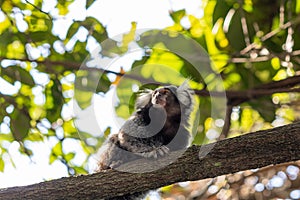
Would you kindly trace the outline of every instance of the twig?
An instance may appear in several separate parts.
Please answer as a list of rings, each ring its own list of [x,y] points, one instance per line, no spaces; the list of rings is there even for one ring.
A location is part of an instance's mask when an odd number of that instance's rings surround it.
[[[261,37],[260,41],[263,42],[267,40],[275,35],[281,31],[288,28],[293,25],[298,24],[300,21],[300,16],[297,16],[296,18],[284,24],[278,28],[268,33],[262,37]],[[252,43],[242,50],[240,52],[241,55],[244,55],[254,48],[257,45],[256,42],[254,42]]]
[[[233,106],[231,105],[227,105],[226,110],[226,115],[224,121],[224,125],[219,139],[222,139],[227,138],[230,128],[231,124],[231,118],[232,110]]]
[[[225,91],[228,99],[238,99],[247,100],[252,98],[256,98],[269,95],[276,93],[282,93],[299,92],[300,88],[291,88],[300,83],[300,75],[297,76],[290,77],[280,81],[273,81],[269,83],[261,85],[255,88],[242,91]],[[85,70],[93,72],[98,72],[108,74],[112,74],[128,78],[139,81],[143,83],[152,83],[154,84],[165,85],[152,79],[148,79],[132,74],[125,74],[118,72],[113,71],[100,68],[101,66],[98,68],[93,68],[85,66],[79,63],[74,62],[58,61],[53,61],[47,59],[43,61],[30,61],[35,62],[39,64],[55,66],[53,65],[62,65],[68,70],[74,71],[79,70]],[[195,90],[196,95],[207,97],[207,96],[220,97],[224,97],[224,92],[212,91],[208,91],[207,89]],[[46,67],[44,70],[47,72],[54,73],[53,69],[50,67]],[[21,61],[29,61],[31,60],[25,59],[15,59]],[[0,61],[7,58],[0,57]]]
[[[49,19],[52,20],[52,18],[50,14],[44,11],[40,8],[27,0],[25,0],[26,3],[30,5],[36,9],[40,12],[48,16]]]

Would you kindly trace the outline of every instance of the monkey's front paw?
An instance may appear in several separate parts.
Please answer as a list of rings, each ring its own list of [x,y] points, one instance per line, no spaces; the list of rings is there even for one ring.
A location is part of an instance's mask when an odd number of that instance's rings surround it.
[[[109,166],[111,169],[114,169],[120,166],[122,163],[121,161],[112,161]]]
[[[148,152],[138,153],[138,155],[139,155],[146,158],[153,158],[157,159],[156,158],[164,156],[169,153],[169,148],[163,145],[163,146],[158,147],[154,147],[154,149],[153,150]]]

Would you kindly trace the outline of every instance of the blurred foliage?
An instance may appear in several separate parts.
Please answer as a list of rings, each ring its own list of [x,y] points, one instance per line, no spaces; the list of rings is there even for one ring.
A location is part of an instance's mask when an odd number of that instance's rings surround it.
[[[60,162],[65,165],[70,175],[89,173],[88,162],[112,130],[109,126],[105,131],[96,135],[74,127],[78,118],[70,111],[77,106],[81,112],[92,106],[94,95],[104,95],[115,89],[118,97],[116,113],[119,117],[127,118],[133,111],[137,89],[154,88],[161,84],[170,84],[179,85],[188,77],[192,88],[196,90],[200,113],[200,119],[196,112],[192,115],[192,121],[200,120],[193,128],[197,133],[194,139],[195,145],[216,141],[220,134],[224,137],[232,137],[253,131],[270,128],[300,120],[299,88],[300,80],[300,34],[300,0],[240,0],[202,0],[204,15],[199,19],[184,10],[171,11],[170,16],[174,24],[163,31],[137,33],[137,24],[132,22],[129,32],[122,35],[121,39],[110,38],[104,26],[95,18],[88,16],[83,19],[70,19],[71,23],[65,27],[65,34],[58,34],[54,27],[61,20],[68,17],[69,7],[74,1],[58,1],[52,11],[44,11],[44,1],[2,0],[0,10],[0,67],[1,81],[5,86],[0,85],[0,171],[3,172],[8,162],[15,166],[9,149],[11,144],[18,143],[20,153],[31,158],[37,153],[32,144],[41,142],[50,147],[49,164]],[[254,170],[204,181],[187,183],[162,188],[163,194],[171,199],[175,194],[198,199],[250,199],[293,198],[292,194],[299,193],[299,163]],[[108,63],[133,51],[137,46],[144,54],[134,61],[130,69],[125,70],[119,65],[119,71],[106,71]],[[225,97],[223,89],[227,91],[228,108],[226,112],[222,103],[218,104],[218,95]],[[84,159],[79,163],[74,161],[79,151],[84,154]],[[281,178],[283,183],[279,187],[274,180],[275,176]],[[93,0],[86,0],[85,10],[93,4]],[[292,179],[288,171],[292,165],[294,170]],[[202,66],[200,71],[193,66],[196,64]],[[103,116],[109,116],[103,111],[97,110]],[[200,52],[196,45],[200,45],[204,48]],[[97,47],[91,50],[90,43]],[[212,116],[213,109],[217,114]],[[223,119],[226,113],[228,120]],[[211,97],[206,93],[211,92]]]

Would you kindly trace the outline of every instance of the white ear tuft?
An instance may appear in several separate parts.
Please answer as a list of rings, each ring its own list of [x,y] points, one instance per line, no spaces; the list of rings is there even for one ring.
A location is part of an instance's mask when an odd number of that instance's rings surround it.
[[[191,87],[189,87],[188,80],[186,80],[177,88],[180,90],[187,90]]]
[[[151,100],[152,95],[153,91],[153,90],[148,89],[144,91],[140,94],[139,95],[136,101],[135,107],[137,108],[135,109],[139,109],[145,107]]]
[[[194,91],[190,89],[188,82],[188,80],[186,80],[177,88],[177,92],[176,90],[178,100],[185,106],[192,106],[193,102],[193,97],[191,96],[195,93],[192,92]]]

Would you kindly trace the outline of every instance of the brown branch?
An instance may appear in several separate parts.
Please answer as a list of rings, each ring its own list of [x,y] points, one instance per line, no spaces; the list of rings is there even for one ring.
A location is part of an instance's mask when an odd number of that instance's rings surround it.
[[[32,3],[27,0],[25,0],[26,3],[30,5],[35,9],[44,14],[48,16],[47,17],[51,20],[52,20],[52,18],[50,14],[44,11],[42,11],[42,9]]]
[[[224,121],[224,125],[222,129],[222,131],[220,135],[220,139],[228,138],[227,137],[230,129],[231,123],[231,117],[233,106],[234,105],[227,105],[226,110],[226,115]]]
[[[129,169],[138,171],[142,169],[146,171],[149,170],[152,172],[142,173],[128,173],[111,170],[90,175],[65,178],[22,187],[14,187],[0,190],[0,199],[39,199],[44,198],[51,199],[96,199],[105,198],[154,189],[178,182],[198,180],[236,172],[249,169],[254,169],[270,165],[293,161],[300,160],[300,150],[299,146],[300,140],[300,122],[268,130],[260,131],[229,139],[222,140],[218,142],[202,146],[192,146],[178,159],[172,164],[173,156],[177,156],[176,151],[169,155],[158,160],[139,160],[122,166],[122,169]],[[165,167],[156,171],[151,171],[153,164],[161,165],[168,163]],[[201,153],[205,151],[209,149],[209,153],[203,157]]]
[[[300,16],[299,16],[294,19],[284,24],[260,38],[260,41],[263,42],[269,39],[277,34],[281,31],[286,29],[292,26],[293,25],[300,23]],[[242,50],[240,52],[241,55],[244,55],[257,46],[256,42],[253,42]]]
[[[273,81],[269,83],[260,85],[259,87],[242,91],[225,91],[226,95],[229,100],[234,99],[240,99],[235,102],[244,102],[250,99],[271,95],[275,93],[282,93],[299,92],[300,90],[299,88],[293,88],[293,86],[300,84],[300,75],[296,76],[290,77],[280,81]],[[80,63],[74,62],[58,61],[54,61],[47,59],[43,61],[33,61],[26,59],[15,59],[21,61],[26,61],[35,62],[39,64],[47,65],[52,66],[59,65],[63,66],[68,70],[74,71],[79,70],[85,70],[93,72],[93,71],[98,72],[109,74],[109,73],[139,81],[142,83],[148,83],[150,82],[155,84],[164,85],[152,79],[148,79],[132,74],[125,74],[101,68],[99,68],[104,66],[99,66],[98,68],[94,68],[85,66]],[[201,90],[194,90],[197,95],[206,97],[209,96],[220,97],[224,97],[224,92],[210,91],[205,89]],[[44,69],[53,74],[53,70],[50,66]],[[7,59],[4,57],[0,57],[0,61]],[[237,105],[241,103],[236,103],[231,105]]]

